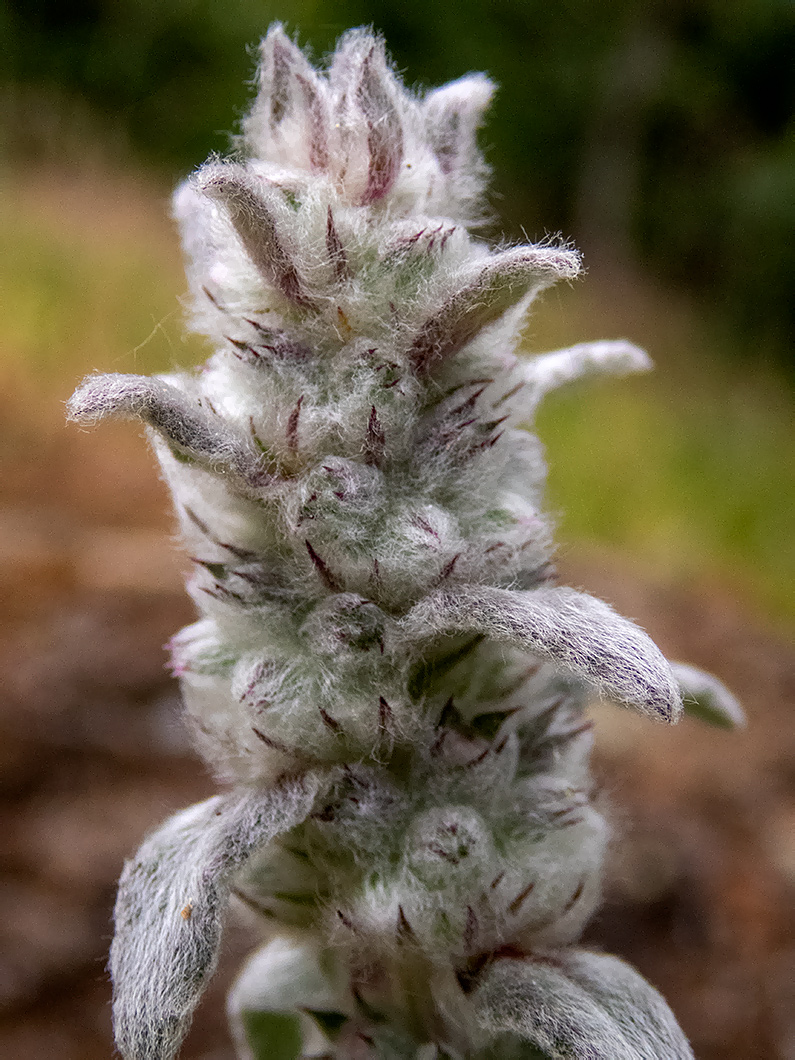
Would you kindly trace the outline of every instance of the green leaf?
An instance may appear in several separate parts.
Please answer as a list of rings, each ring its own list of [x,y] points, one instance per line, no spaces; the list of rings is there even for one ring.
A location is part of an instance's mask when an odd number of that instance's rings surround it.
[[[508,710],[506,711],[500,711],[484,713],[476,716],[471,723],[471,727],[474,732],[488,740],[493,740],[505,720],[513,714],[516,710]]]
[[[274,936],[249,957],[228,996],[227,1013],[239,1060],[284,1060],[298,1056],[318,1056],[332,1051],[331,1045],[348,1017],[341,1010],[345,1004],[345,993],[336,982],[331,954],[324,950],[319,939],[310,933],[293,932]]]
[[[297,1060],[302,1051],[302,1036],[299,1017],[297,1015],[267,1012],[245,1012],[242,1018],[247,1040],[253,1054],[254,1060]]]
[[[334,1011],[318,1011],[306,1008],[303,1011],[315,1021],[323,1032],[330,1040],[334,1040],[349,1017],[342,1013]]]

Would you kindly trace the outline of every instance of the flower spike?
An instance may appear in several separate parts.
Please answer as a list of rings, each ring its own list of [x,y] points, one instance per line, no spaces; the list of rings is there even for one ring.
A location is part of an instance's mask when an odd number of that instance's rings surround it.
[[[491,248],[472,231],[488,213],[477,130],[495,86],[477,73],[421,95],[403,87],[378,36],[363,28],[345,34],[325,68],[315,68],[278,23],[261,44],[257,92],[233,161],[212,160],[178,188],[173,205],[187,255],[193,325],[215,349],[201,370],[151,379],[118,375],[90,376],[68,406],[74,420],[128,417],[146,424],[174,500],[192,569],[187,584],[199,617],[169,645],[192,737],[226,793],[174,816],[148,837],[121,876],[111,957],[116,1041],[123,1060],[173,1060],[216,962],[227,905],[241,903],[269,934],[232,989],[229,1010],[239,1060],[415,1060],[573,1057],[579,1060],[692,1060],[691,1050],[662,997],[621,961],[578,948],[577,942],[599,902],[611,831],[589,771],[595,724],[586,711],[598,696],[633,708],[652,719],[675,722],[683,710],[726,727],[742,722],[741,708],[719,681],[682,664],[671,665],[641,628],[586,593],[556,585],[550,522],[542,508],[545,468],[538,439],[524,429],[547,393],[586,377],[644,371],[647,355],[626,340],[587,343],[525,359],[517,356],[524,317],[538,293],[579,273],[579,254],[563,243]]]

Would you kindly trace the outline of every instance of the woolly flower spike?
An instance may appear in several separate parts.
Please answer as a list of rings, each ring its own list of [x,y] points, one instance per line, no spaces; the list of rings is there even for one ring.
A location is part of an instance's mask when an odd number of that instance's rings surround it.
[[[647,370],[647,355],[626,341],[587,343],[520,362],[514,355],[525,311],[543,288],[578,274],[579,257],[566,246],[490,247],[473,236],[486,171],[474,138],[493,85],[473,74],[420,98],[403,89],[378,38],[361,29],[344,36],[326,70],[315,70],[277,24],[262,43],[257,97],[244,126],[238,162],[209,162],[179,189],[174,201],[188,259],[194,323],[215,349],[202,371],[165,377],[91,376],[70,400],[70,416],[88,424],[110,415],[144,422],[170,487],[193,570],[188,585],[200,618],[172,640],[171,651],[197,747],[230,790],[169,820],[149,837],[121,876],[111,960],[116,1040],[124,1060],[171,1060],[217,959],[225,910],[233,898],[261,921],[271,938],[248,962],[229,1000],[238,1055],[249,1060],[319,1056],[344,1060],[689,1057],[690,1049],[661,997],[620,961],[575,948],[598,899],[609,828],[591,793],[589,700],[603,697],[670,723],[685,709],[726,727],[742,722],[741,708],[718,680],[682,664],[672,667],[642,630],[587,594],[553,586],[551,534],[541,508],[545,471],[538,442],[523,430],[546,393],[586,376]]]

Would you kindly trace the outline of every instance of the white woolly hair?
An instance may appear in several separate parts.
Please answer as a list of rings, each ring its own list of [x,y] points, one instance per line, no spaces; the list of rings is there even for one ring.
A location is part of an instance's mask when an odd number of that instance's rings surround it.
[[[567,245],[490,246],[475,236],[487,173],[475,137],[494,85],[476,73],[418,97],[404,89],[376,35],[360,29],[344,35],[325,69],[315,69],[277,23],[261,44],[257,96],[243,126],[238,161],[211,160],[178,189],[173,203],[188,260],[193,326],[208,337],[214,352],[202,370],[153,379],[119,375],[89,376],[70,401],[72,418],[130,417],[146,425],[165,476],[193,568],[188,585],[200,619],[173,639],[170,651],[198,748],[232,792],[174,817],[148,839],[121,879],[112,956],[117,1042],[125,1060],[173,1058],[217,956],[222,915],[231,894],[279,933],[240,978],[229,1005],[241,1057],[266,1057],[276,1025],[304,1056],[380,1057],[525,1056],[531,1045],[551,1057],[688,1058],[689,1047],[659,995],[619,961],[572,949],[598,900],[609,827],[591,792],[589,701],[600,696],[670,723],[686,708],[726,726],[743,720],[738,704],[716,679],[665,659],[643,630],[588,594],[555,585],[550,522],[543,513],[544,461],[539,441],[526,429],[547,393],[588,376],[642,372],[651,365],[643,351],[623,340],[588,343],[522,360],[515,356],[526,311],[544,288],[577,275],[580,257]]]

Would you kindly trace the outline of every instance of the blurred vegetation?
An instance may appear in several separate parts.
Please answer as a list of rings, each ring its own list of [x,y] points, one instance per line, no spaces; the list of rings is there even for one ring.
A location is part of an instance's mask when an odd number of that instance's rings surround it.
[[[486,69],[502,87],[483,139],[497,179],[494,205],[508,236],[561,231],[585,249],[591,276],[547,295],[528,330],[528,349],[539,350],[589,338],[626,336],[647,346],[662,370],[655,377],[602,384],[551,399],[539,422],[551,465],[550,504],[561,513],[559,539],[630,549],[678,577],[710,579],[745,593],[783,621],[795,621],[795,402],[791,340],[795,303],[795,7],[790,0],[565,0],[506,0],[487,6],[473,0],[391,4],[358,0],[292,0],[277,7],[252,0],[43,0],[0,0],[0,26],[5,44],[0,110],[4,164],[0,164],[0,300],[4,307],[0,336],[6,399],[28,392],[61,423],[60,400],[86,370],[151,371],[196,362],[207,354],[200,340],[183,336],[178,296],[184,287],[179,249],[167,220],[169,186],[213,151],[226,151],[235,119],[246,107],[254,64],[251,49],[271,19],[279,16],[321,55],[347,26],[370,21],[384,31],[398,66],[420,84],[440,83],[470,69]]]
[[[56,124],[86,107],[172,179],[228,144],[227,132],[246,106],[244,82],[253,76],[252,48],[272,18],[281,18],[321,55],[347,26],[368,22],[383,30],[398,66],[422,84],[437,84],[471,69],[486,69],[502,87],[486,136],[498,181],[499,213],[511,236],[523,225],[531,238],[559,230],[589,252],[590,259],[636,260],[702,293],[706,312],[726,317],[741,331],[744,356],[772,348],[795,369],[791,344],[795,312],[795,5],[789,0],[503,0],[488,5],[479,0],[332,0],[224,0],[0,0],[4,61],[6,150],[29,152],[43,147],[32,113],[57,110]]]

